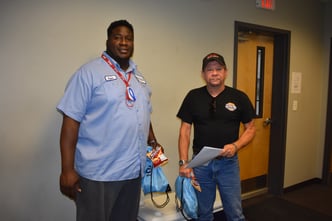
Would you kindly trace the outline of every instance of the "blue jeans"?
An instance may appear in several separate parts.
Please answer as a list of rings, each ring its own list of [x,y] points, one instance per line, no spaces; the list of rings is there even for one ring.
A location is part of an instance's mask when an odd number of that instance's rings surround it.
[[[238,156],[236,155],[231,158],[227,158],[223,157],[220,159],[216,159],[212,160],[206,165],[201,166],[194,168],[194,173],[201,187],[202,192],[196,191],[197,195],[198,203],[198,221],[211,221],[214,219],[213,214],[213,207],[216,196],[216,187],[218,187],[223,206],[224,211],[228,221],[244,221],[245,219],[242,211],[241,190],[241,183],[240,179],[239,172]]]

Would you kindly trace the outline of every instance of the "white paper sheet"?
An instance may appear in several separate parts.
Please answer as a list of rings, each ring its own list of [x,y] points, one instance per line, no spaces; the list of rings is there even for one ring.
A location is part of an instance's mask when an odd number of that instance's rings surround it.
[[[221,150],[220,148],[216,148],[205,146],[204,146],[202,150],[195,156],[195,158],[188,163],[187,168],[193,168],[204,164],[220,155]]]

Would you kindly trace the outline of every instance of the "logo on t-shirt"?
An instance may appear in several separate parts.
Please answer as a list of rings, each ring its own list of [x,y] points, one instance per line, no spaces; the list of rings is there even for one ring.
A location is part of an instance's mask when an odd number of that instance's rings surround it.
[[[231,102],[230,102],[226,104],[225,107],[227,110],[231,111],[235,111],[237,108],[235,104]]]

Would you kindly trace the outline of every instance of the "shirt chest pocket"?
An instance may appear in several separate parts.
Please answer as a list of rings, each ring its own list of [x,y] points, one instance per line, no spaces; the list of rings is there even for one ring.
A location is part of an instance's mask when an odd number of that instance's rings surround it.
[[[107,102],[117,102],[120,100],[121,100],[125,99],[125,95],[126,91],[125,85],[121,82],[117,80],[113,81],[106,81],[98,87],[95,90],[95,91],[94,95],[96,100]]]

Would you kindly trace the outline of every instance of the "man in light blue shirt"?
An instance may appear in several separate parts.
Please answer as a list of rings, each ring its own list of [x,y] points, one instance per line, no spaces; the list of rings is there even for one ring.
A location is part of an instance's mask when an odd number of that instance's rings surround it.
[[[141,189],[141,178],[143,174],[145,165],[147,144],[154,146],[158,145],[155,138],[150,121],[150,116],[152,109],[150,101],[151,91],[147,83],[131,59],[134,46],[134,33],[132,25],[125,20],[112,22],[107,31],[108,37],[106,44],[107,50],[99,57],[81,66],[74,74],[68,83],[64,94],[56,109],[63,114],[63,121],[60,140],[62,167],[60,178],[60,188],[62,193],[70,198],[75,200],[77,208],[77,221],[83,221],[92,220],[96,221],[117,220],[135,221],[137,216]]]

